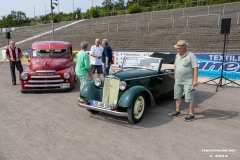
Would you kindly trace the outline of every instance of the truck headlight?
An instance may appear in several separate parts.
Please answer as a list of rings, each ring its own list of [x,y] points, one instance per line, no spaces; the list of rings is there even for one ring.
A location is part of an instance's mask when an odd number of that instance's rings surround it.
[[[99,87],[102,83],[101,79],[97,78],[94,80],[94,82],[95,86]]]
[[[127,85],[126,82],[122,81],[121,81],[119,85],[119,89],[123,91],[124,90],[125,90]]]
[[[26,73],[22,73],[21,76],[22,81],[23,80],[27,80],[28,78],[28,74]]]
[[[64,77],[65,79],[69,79],[70,77],[70,73],[64,73]]]

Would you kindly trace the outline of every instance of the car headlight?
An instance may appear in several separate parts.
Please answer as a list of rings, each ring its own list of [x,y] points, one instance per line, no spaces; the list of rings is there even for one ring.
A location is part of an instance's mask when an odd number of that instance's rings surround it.
[[[70,73],[64,73],[64,77],[65,79],[69,79],[70,77]]]
[[[22,81],[23,80],[27,80],[28,78],[28,74],[26,73],[22,73],[21,76]]]
[[[101,79],[97,78],[94,80],[95,87],[96,86],[100,87],[98,86],[100,86],[102,82]]]
[[[125,90],[127,85],[126,82],[122,81],[121,81],[119,85],[119,89],[121,90]]]

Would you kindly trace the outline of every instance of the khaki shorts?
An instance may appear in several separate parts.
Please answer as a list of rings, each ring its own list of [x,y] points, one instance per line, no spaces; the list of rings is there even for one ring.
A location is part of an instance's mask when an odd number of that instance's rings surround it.
[[[194,100],[194,94],[195,90],[191,89],[192,85],[185,85],[179,84],[175,84],[174,87],[174,99],[182,99],[183,95],[185,95],[185,102],[193,102]]]

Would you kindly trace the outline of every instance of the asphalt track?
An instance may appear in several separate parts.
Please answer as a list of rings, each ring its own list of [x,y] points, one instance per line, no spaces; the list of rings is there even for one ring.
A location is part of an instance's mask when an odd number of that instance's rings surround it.
[[[183,119],[187,112],[187,107],[185,103],[183,106],[182,115],[173,119],[167,115],[174,111],[175,105],[174,100],[168,99],[158,103],[156,107],[149,108],[146,112],[144,119],[139,123],[135,125],[130,125],[126,119],[103,114],[92,115],[87,111],[77,106],[77,99],[79,92],[79,83],[73,91],[64,93],[24,94],[20,93],[20,85],[12,86],[11,84],[10,73],[8,63],[3,63],[0,68],[0,160],[161,160],[206,160],[211,159],[240,160],[240,97],[240,88],[228,87],[220,88],[216,94],[215,90],[216,86],[200,84],[196,89],[196,120],[189,122],[184,122]]]

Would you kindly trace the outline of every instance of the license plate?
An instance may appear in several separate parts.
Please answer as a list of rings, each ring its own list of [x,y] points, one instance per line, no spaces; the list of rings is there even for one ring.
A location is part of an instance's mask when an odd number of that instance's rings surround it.
[[[60,86],[60,88],[70,88],[70,83],[62,83]]]
[[[106,103],[102,102],[95,101],[91,100],[90,103],[90,105],[96,107],[101,108],[110,109],[110,105]]]

